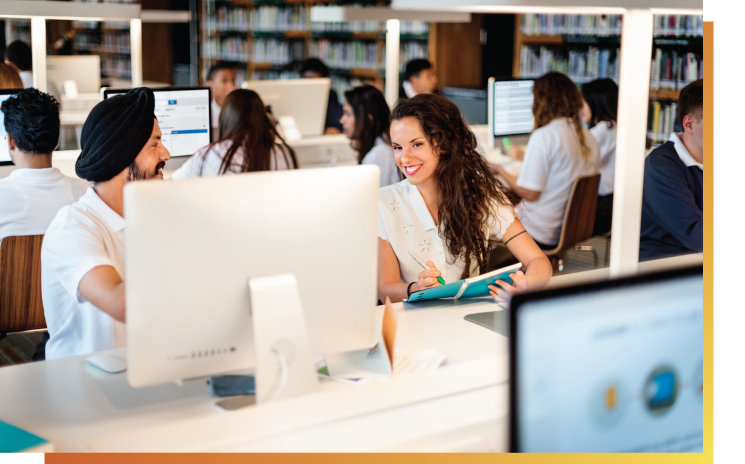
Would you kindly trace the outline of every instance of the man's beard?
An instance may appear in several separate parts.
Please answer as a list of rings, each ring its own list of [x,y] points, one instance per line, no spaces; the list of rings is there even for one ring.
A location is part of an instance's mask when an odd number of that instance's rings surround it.
[[[128,168],[127,181],[132,181],[147,180],[156,177],[161,171],[165,167],[165,163],[166,162],[162,161],[155,166],[154,172],[150,173],[145,172],[139,169],[139,168],[135,160]]]

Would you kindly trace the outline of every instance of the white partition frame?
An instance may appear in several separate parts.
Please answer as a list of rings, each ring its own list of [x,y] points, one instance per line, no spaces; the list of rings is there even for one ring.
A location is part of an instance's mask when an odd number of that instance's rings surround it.
[[[130,33],[132,80],[133,87],[139,87],[143,84],[142,65],[142,47],[141,9],[140,4],[93,3],[27,0],[0,0],[0,18],[31,18],[32,52],[32,68],[34,75],[34,87],[42,91],[46,91],[46,30],[45,21],[49,19],[101,21],[106,20],[130,21]]]
[[[386,21],[386,41],[385,98],[391,108],[398,98],[399,80],[399,60],[400,24],[401,20],[456,23],[472,21],[470,12],[434,11],[430,10],[400,11],[387,8],[333,7],[311,7],[311,22],[333,22],[374,21]]]
[[[646,123],[645,118],[636,116],[647,112],[653,36],[653,14],[668,14],[703,15],[703,2],[699,0],[392,0],[392,8],[406,12],[432,9],[456,12],[487,13],[623,14],[623,26],[621,42],[619,93],[618,128],[615,167],[614,199],[611,236],[610,273],[611,278],[636,274],[639,262],[639,246],[641,219]]]

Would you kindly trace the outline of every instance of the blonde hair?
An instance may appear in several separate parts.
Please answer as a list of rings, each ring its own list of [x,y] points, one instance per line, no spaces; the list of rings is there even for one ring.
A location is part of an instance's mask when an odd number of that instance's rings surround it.
[[[24,87],[23,83],[17,71],[11,66],[4,63],[0,62],[0,89],[23,89]]]
[[[569,118],[573,121],[581,147],[581,153],[583,160],[587,162],[590,156],[590,148],[586,145],[582,122],[580,118],[580,112],[583,107],[583,98],[578,88],[566,75],[556,72],[549,72],[535,81],[533,88],[534,99],[532,109],[534,117],[534,130],[547,125],[556,118],[563,117]]]

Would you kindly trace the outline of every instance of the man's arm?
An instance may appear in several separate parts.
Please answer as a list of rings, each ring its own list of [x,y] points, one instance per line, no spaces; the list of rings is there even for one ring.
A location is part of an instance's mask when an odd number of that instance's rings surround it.
[[[125,323],[125,284],[118,272],[111,266],[103,265],[95,267],[85,274],[81,280],[78,288],[81,294],[91,303],[118,321]]]

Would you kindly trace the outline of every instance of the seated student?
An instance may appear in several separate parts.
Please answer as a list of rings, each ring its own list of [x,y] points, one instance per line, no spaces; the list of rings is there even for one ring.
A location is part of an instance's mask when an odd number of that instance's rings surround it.
[[[392,112],[391,137],[396,163],[406,177],[404,181],[379,189],[379,256],[378,289],[380,300],[401,301],[413,292],[439,285],[437,281],[439,275],[448,283],[476,275],[487,268],[488,254],[487,246],[490,239],[502,241],[527,270],[513,273],[514,285],[495,280],[502,288],[491,285],[492,296],[499,301],[506,301],[513,293],[541,289],[553,273],[549,261],[529,236],[516,216],[505,187],[488,163],[476,150],[476,139],[453,103],[438,95],[418,95],[412,99],[400,101]],[[408,254],[409,250],[417,254],[431,269],[423,270]]]
[[[13,67],[18,72],[23,84],[24,88],[33,88],[32,53],[31,48],[24,42],[19,39],[10,43],[5,50],[5,63]],[[55,84],[47,79],[47,93],[51,94],[59,103],[61,100],[61,95]]]
[[[23,82],[20,77],[17,71],[11,66],[2,62],[0,65],[0,89],[23,89],[24,87]]]
[[[235,66],[227,63],[217,63],[210,68],[207,75],[206,84],[211,89],[211,111],[212,141],[220,140],[219,127],[219,118],[225,97],[231,92],[236,89],[235,82]]]
[[[225,98],[220,118],[220,134],[224,134],[219,142],[215,142],[199,150],[171,175],[173,180],[180,180],[196,177],[203,177],[259,171],[296,169],[297,165],[294,151],[290,146],[286,145],[265,112],[263,102],[255,91],[244,89],[236,89]]]
[[[81,141],[82,151],[76,163],[76,174],[94,183],[76,203],[61,209],[47,230],[42,247],[42,295],[46,320],[51,338],[46,347],[46,360],[111,349],[125,345],[124,226],[123,188],[127,182],[163,178],[162,170],[171,155],[161,142],[161,132],[154,113],[155,99],[152,90],[137,87],[126,94],[103,100],[92,109],[83,126]]]
[[[344,92],[346,100],[343,106],[343,115],[340,120],[345,134],[351,139],[353,148],[358,151],[358,160],[360,164],[377,164],[381,171],[381,188],[400,181],[403,177],[394,160],[393,153],[390,142],[390,112],[384,96],[376,87],[365,85]]]
[[[330,135],[335,134],[339,134],[343,131],[341,123],[339,121],[342,116],[342,106],[340,105],[338,96],[334,90],[330,89],[327,109],[326,113],[325,130],[325,134]],[[330,74],[328,67],[320,60],[316,58],[310,58],[303,63],[300,71],[303,78],[328,78]]]
[[[689,84],[681,91],[677,106],[677,116],[682,132],[671,134],[669,141],[652,151],[645,161],[641,225],[640,250],[639,260],[642,261],[703,251],[703,80],[698,80]]]
[[[434,93],[437,88],[438,79],[434,72],[432,64],[426,59],[415,59],[408,62],[405,68],[404,80],[399,88],[399,99],[412,98],[419,94],[423,94]]]
[[[17,167],[8,177],[0,180],[0,240],[8,236],[42,235],[61,208],[77,201],[85,192],[88,187],[88,183],[80,179],[65,176],[56,168],[52,167],[52,153],[59,143],[60,124],[59,103],[51,96],[32,88],[23,90],[4,101],[1,110],[4,116],[4,125],[8,140],[0,143],[7,143],[12,161]]]
[[[582,113],[582,118],[585,123],[593,126],[590,132],[598,143],[600,152],[599,169],[601,176],[593,235],[600,235],[611,231],[614,183],[616,136],[616,125],[618,102],[618,87],[612,79],[605,78],[589,82],[582,87],[584,102]]]
[[[566,207],[573,182],[579,177],[597,173],[599,157],[599,147],[593,136],[582,124],[579,116],[583,106],[582,96],[574,83],[564,74],[550,72],[535,81],[533,89],[534,100],[532,108],[534,119],[534,129],[528,141],[521,169],[517,178],[509,174],[500,165],[499,170],[514,192],[524,200],[518,207],[518,214],[525,228],[541,249],[552,249],[558,244]]]

